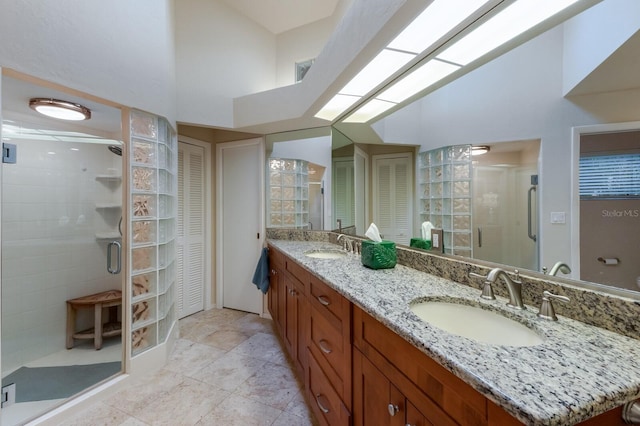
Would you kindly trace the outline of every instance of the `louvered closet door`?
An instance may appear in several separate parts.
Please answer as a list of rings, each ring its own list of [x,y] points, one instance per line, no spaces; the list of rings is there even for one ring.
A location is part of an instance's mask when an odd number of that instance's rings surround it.
[[[333,196],[334,216],[335,222],[330,229],[337,229],[337,220],[340,219],[343,227],[351,226],[355,224],[355,206],[353,177],[354,173],[354,165],[353,160],[339,160],[333,162]]]
[[[177,240],[178,252],[178,266],[177,305],[179,319],[204,309],[205,261],[205,173],[204,148],[184,143],[180,143],[178,153],[178,236]]]
[[[385,155],[373,156],[373,205],[374,209],[373,219],[384,239],[408,245],[412,236],[413,208],[412,196],[413,190],[413,181],[412,154],[401,154],[399,155]]]

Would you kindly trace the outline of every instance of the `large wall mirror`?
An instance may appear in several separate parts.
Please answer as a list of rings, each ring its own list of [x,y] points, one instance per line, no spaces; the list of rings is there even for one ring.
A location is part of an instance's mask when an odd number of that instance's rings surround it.
[[[426,152],[453,147],[486,145],[490,153],[471,158],[468,221],[458,219],[467,234],[457,233],[457,227],[443,223],[436,224],[452,231],[449,255],[479,259],[541,274],[554,274],[575,284],[640,299],[640,264],[637,251],[622,248],[629,241],[638,241],[640,191],[636,174],[627,181],[625,196],[607,194],[609,199],[624,198],[623,204],[598,209],[597,219],[605,219],[623,233],[601,234],[602,223],[580,216],[588,195],[580,196],[580,156],[606,156],[613,151],[634,157],[640,150],[640,106],[640,5],[632,1],[605,0],[592,8],[429,94],[369,125],[363,130],[355,124],[335,123],[329,132],[342,142],[335,152],[335,158],[353,159],[353,166],[345,172],[345,187],[333,185],[331,204],[339,191],[362,194],[352,204],[363,203],[362,209],[353,208],[354,234],[363,235],[366,228],[377,216],[374,195],[381,196],[374,188],[374,156],[411,154],[413,161],[412,234],[419,237],[420,224],[425,220],[420,159]],[[597,148],[581,149],[581,136],[597,135]],[[325,229],[337,229],[335,212],[329,209]],[[597,245],[589,242],[587,235],[600,235]],[[464,242],[468,243],[468,250],[456,250]],[[441,217],[441,221],[453,221],[456,216]],[[358,172],[355,163],[368,165]],[[585,245],[597,246],[597,250],[587,250]],[[624,138],[623,148],[615,141]],[[624,278],[617,273],[624,268]],[[365,181],[358,184],[358,175]]]

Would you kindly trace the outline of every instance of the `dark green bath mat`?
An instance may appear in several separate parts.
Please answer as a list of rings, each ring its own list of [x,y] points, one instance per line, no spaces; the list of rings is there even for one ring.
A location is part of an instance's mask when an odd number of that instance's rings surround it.
[[[67,398],[119,372],[121,368],[121,362],[106,363],[52,367],[22,367],[2,379],[2,387],[15,382],[16,385],[16,402],[25,402]]]

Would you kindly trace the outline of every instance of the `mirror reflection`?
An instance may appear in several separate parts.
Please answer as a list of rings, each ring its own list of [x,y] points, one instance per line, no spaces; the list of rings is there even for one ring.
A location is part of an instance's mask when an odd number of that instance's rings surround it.
[[[366,155],[362,160],[368,167],[365,185],[357,185],[355,165],[351,185],[347,179],[342,191],[364,192],[361,227],[355,217],[355,233],[362,236],[369,223],[385,221],[384,206],[410,205],[405,216],[396,215],[392,220],[399,229],[403,220],[409,223],[407,235],[391,230],[384,232],[386,238],[408,246],[411,237],[419,236],[422,223],[427,220],[445,231],[445,249],[448,254],[485,260],[532,271],[580,281],[582,285],[598,282],[637,298],[640,273],[637,251],[625,246],[626,242],[640,239],[637,213],[640,191],[631,184],[624,196],[608,196],[624,200],[616,206],[601,207],[596,200],[581,195],[580,160],[584,136],[599,135],[598,157],[619,149],[615,141],[620,133],[628,136],[624,151],[631,154],[640,152],[640,138],[633,131],[640,128],[640,64],[636,59],[640,54],[640,22],[633,18],[635,5],[628,2],[618,8],[612,1],[603,1],[590,9],[367,127],[367,132],[354,124],[336,123],[332,129],[350,148],[335,157],[354,158],[356,147]],[[425,185],[433,186],[445,182],[426,178],[421,159],[427,153],[452,147],[482,145],[491,148],[486,155],[470,157],[468,200],[454,205],[455,197],[424,193]],[[387,198],[388,189],[380,186],[377,155],[411,154],[411,196],[407,200]],[[330,209],[334,217],[326,216],[325,229],[337,229],[336,213]],[[452,179],[444,190],[455,191],[456,181]],[[334,184],[331,199],[335,205],[338,191]],[[393,164],[393,156],[379,164]],[[394,176],[403,173],[391,166]]]

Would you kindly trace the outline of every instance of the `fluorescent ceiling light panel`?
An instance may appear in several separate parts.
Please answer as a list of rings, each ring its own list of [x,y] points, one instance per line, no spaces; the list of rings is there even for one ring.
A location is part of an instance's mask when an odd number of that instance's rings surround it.
[[[340,94],[362,96],[368,93],[385,80],[415,57],[417,55],[385,49],[384,49],[370,62],[339,92]]]
[[[377,96],[377,98],[398,103],[403,101],[434,84],[450,74],[461,68],[459,66],[433,59],[432,59],[405,77]]]
[[[437,56],[437,58],[463,65],[467,64],[491,51],[515,37],[577,2],[579,0],[520,0],[509,6],[468,34]]]
[[[371,100],[365,104],[344,120],[344,122],[351,123],[364,123],[377,116],[383,113],[397,104],[395,103],[382,100],[376,98]]]
[[[454,28],[483,5],[487,3],[487,0],[435,0],[404,30],[388,45],[388,48],[396,49],[410,52],[421,53],[439,39]]]
[[[347,95],[337,94],[315,115],[315,117],[331,121],[337,117],[344,111],[350,107],[357,102],[361,98],[358,96],[351,96]]]

